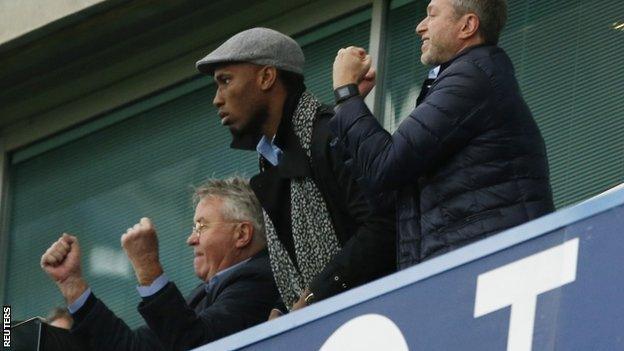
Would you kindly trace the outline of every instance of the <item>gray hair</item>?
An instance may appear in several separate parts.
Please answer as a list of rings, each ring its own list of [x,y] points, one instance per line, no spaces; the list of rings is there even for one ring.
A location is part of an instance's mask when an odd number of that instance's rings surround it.
[[[210,179],[195,189],[193,201],[196,206],[201,200],[207,197],[217,197],[223,200],[224,205],[221,210],[221,213],[225,218],[233,220],[250,221],[254,228],[254,241],[261,243],[266,243],[263,215],[262,208],[252,189],[251,188],[247,179],[237,176],[224,179]]]
[[[507,0],[451,0],[454,6],[457,16],[462,16],[468,13],[472,13],[476,14],[480,21],[480,25],[479,32],[482,36],[486,44],[494,45],[498,44],[499,37],[507,20]]]
[[[45,320],[49,323],[53,323],[52,322],[58,319],[64,318],[69,320],[73,323],[73,319],[72,316],[67,309],[68,308],[60,307],[54,307],[50,312]]]

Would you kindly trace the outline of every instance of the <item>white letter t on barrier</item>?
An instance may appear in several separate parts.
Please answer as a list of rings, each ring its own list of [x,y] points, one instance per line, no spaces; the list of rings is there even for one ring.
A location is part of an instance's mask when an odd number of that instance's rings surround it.
[[[507,351],[530,351],[532,347],[533,331],[537,299],[538,295],[574,281],[576,277],[576,273],[579,239],[575,238],[557,246],[535,254],[482,274],[478,276],[475,302],[474,317],[477,318],[511,305],[511,310],[507,346]]]

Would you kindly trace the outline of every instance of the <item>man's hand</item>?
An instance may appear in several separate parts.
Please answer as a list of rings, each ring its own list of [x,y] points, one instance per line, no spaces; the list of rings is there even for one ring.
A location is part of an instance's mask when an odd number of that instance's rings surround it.
[[[376,73],[375,69],[371,67],[358,85],[358,89],[360,94],[362,97],[366,97],[370,92],[372,90],[376,83]]]
[[[150,219],[144,217],[135,225],[127,230],[121,237],[121,244],[133,266],[139,285],[148,286],[163,273],[162,267],[159,261],[158,242],[156,231]]]
[[[268,318],[269,321],[280,317],[284,314],[278,309],[276,308],[273,308],[270,313],[269,317]]]
[[[366,95],[374,85],[374,69],[371,73],[371,58],[364,49],[352,46],[351,47],[340,49],[338,52],[333,65],[333,89],[349,84],[354,84],[359,85],[367,77],[368,79],[367,87]],[[372,86],[368,87],[372,81]]]
[[[57,284],[68,304],[72,303],[89,287],[82,278],[80,260],[80,249],[77,238],[65,233],[42,255],[40,264],[43,269]]]
[[[300,296],[300,299],[292,306],[291,311],[293,311],[301,309],[308,306],[305,300],[307,296],[311,293],[309,290],[310,289],[305,289]]]

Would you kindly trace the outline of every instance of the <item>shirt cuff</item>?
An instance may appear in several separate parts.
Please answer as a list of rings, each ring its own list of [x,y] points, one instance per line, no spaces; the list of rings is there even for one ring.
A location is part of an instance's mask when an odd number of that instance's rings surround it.
[[[137,286],[137,290],[139,294],[142,298],[148,297],[153,295],[160,291],[169,281],[166,275],[163,273],[157,278],[153,281],[151,285],[147,286]]]
[[[79,309],[83,307],[88,298],[91,294],[91,289],[87,288],[80,297],[67,307],[70,313],[71,314],[75,314]]]

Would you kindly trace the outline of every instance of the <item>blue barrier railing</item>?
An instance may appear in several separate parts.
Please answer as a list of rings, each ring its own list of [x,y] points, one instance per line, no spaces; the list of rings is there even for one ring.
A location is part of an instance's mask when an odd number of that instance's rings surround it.
[[[616,189],[574,206],[562,210],[362,286],[269,322],[264,323],[196,349],[201,351],[222,350],[501,350],[624,350],[624,236],[624,187]]]

